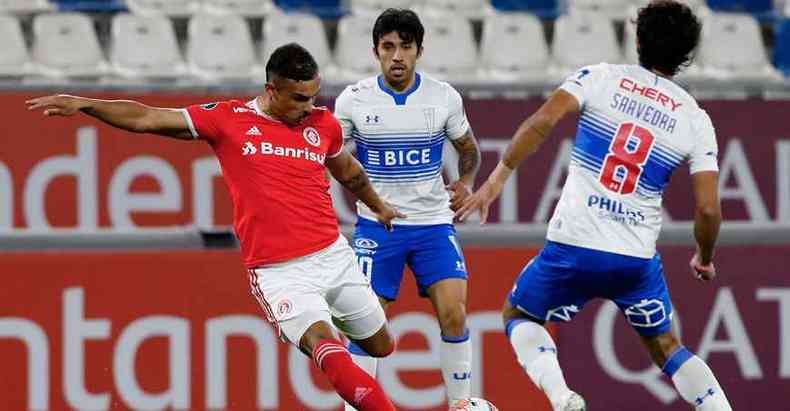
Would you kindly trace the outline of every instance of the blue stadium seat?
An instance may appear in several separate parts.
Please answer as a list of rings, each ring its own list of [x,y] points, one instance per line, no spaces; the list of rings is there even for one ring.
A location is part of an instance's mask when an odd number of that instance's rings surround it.
[[[756,15],[765,15],[773,13],[774,6],[772,0],[707,0],[708,7],[714,11],[748,13]]]
[[[501,11],[508,12],[518,11],[523,12],[528,12],[536,15],[541,18],[548,19],[556,18],[559,14],[559,6],[557,0],[492,0],[491,3],[493,7]]]
[[[342,5],[342,0],[275,0],[275,4],[282,9],[286,11],[301,12],[315,14],[322,18],[331,19],[338,19],[346,14],[346,10]]]
[[[125,5],[124,0],[56,0],[52,2],[57,4],[58,9],[62,11],[96,12],[115,12],[127,10]]]
[[[788,77],[790,74],[790,20],[786,19],[780,22],[776,27],[773,57],[773,64]]]

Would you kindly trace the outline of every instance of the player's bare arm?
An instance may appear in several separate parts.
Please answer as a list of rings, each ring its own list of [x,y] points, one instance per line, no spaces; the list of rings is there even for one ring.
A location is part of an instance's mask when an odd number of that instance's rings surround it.
[[[325,165],[335,179],[358,198],[376,214],[379,222],[391,229],[392,221],[396,218],[407,218],[402,214],[382,200],[374,190],[366,173],[361,165],[354,157],[344,150],[338,156],[326,159]]]
[[[519,126],[500,162],[481,187],[471,196],[464,203],[456,212],[456,219],[463,221],[472,213],[479,210],[481,214],[481,224],[486,223],[490,205],[498,196],[510,175],[526,157],[536,152],[558,122],[567,114],[579,110],[578,102],[574,96],[563,90],[557,90],[552,95],[539,109]]]
[[[692,175],[692,180],[695,203],[694,235],[697,243],[697,251],[689,264],[693,275],[700,280],[708,281],[714,278],[716,274],[715,267],[712,262],[715,244],[718,236],[721,220],[721,214],[718,189],[718,171],[702,171]]]
[[[82,112],[98,119],[112,126],[128,131],[138,133],[149,133],[187,140],[193,139],[186,120],[180,112],[174,109],[150,107],[136,101],[122,100],[100,100],[68,95],[52,95],[37,98],[26,101],[29,110],[43,109],[44,116],[71,116],[78,112]]]
[[[451,200],[451,209],[455,211],[459,209],[463,203],[472,193],[475,179],[480,167],[481,157],[480,150],[472,129],[470,127],[467,132],[460,138],[454,140],[450,140],[458,153],[458,165],[459,179],[448,185],[447,188],[452,193]]]

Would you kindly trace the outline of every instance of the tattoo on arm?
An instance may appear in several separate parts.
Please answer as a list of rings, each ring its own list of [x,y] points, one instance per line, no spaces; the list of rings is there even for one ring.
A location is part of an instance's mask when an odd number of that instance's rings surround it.
[[[468,179],[468,182],[472,183],[479,169],[481,160],[480,151],[471,129],[462,137],[451,141],[459,155],[458,164],[458,168],[459,176],[464,179]]]
[[[361,171],[351,176],[346,180],[341,182],[347,189],[354,193],[356,193],[361,190],[370,185],[369,181],[366,174],[360,170]]]

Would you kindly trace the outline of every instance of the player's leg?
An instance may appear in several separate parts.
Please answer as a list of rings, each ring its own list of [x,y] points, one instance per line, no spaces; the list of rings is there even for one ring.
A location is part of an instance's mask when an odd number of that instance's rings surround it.
[[[387,326],[383,308],[372,288],[369,280],[360,268],[357,255],[342,237],[337,245],[319,263],[318,269],[328,277],[328,286],[325,298],[333,318],[335,326],[350,340],[350,347],[358,351],[357,359],[351,358],[359,366],[358,360],[363,359],[362,364],[372,362],[375,367],[375,359],[389,355],[394,349],[394,340]],[[368,250],[378,250],[377,244],[368,238],[367,242]],[[359,408],[345,397],[347,409]],[[375,375],[375,368],[364,372],[374,379]],[[364,245],[362,241],[357,241],[356,245]],[[397,287],[393,292],[397,294]]]
[[[394,411],[395,407],[372,376],[357,366],[352,360],[345,346],[335,334],[332,327],[328,321],[319,321],[312,324],[301,337],[299,345],[302,352],[309,352],[317,367],[324,373],[339,395],[356,409],[364,411]],[[385,326],[380,331],[381,340],[391,339]],[[385,342],[375,346],[378,349],[391,352],[391,343],[388,349]]]
[[[674,333],[668,332],[663,334],[649,337],[641,336],[642,340],[653,360],[672,381],[682,398],[697,410],[702,411],[731,411],[732,409],[724,392],[712,371],[705,362],[681,345]]]
[[[278,333],[285,340],[298,346],[302,352],[314,359],[315,363],[326,375],[339,395],[360,410],[390,411],[395,409],[374,379],[353,363],[345,347],[335,334],[331,325],[330,307],[322,295],[323,287],[321,279],[315,280],[316,273],[320,271],[320,267],[316,267],[315,258],[304,258],[297,261],[258,269],[250,271],[250,277],[252,292],[261,305],[267,318],[277,327]]]
[[[410,231],[408,263],[414,273],[421,295],[429,297],[435,311],[441,331],[440,364],[450,407],[471,397],[471,369],[472,349],[466,322],[467,274],[463,255],[452,225],[441,225],[415,227]]]
[[[398,227],[392,232],[387,232],[383,226],[379,223],[360,218],[356,225],[352,244],[359,266],[363,273],[369,280],[383,307],[397,297],[404,267],[406,253],[404,248],[400,246],[402,242],[403,230]],[[375,377],[377,369],[377,360],[364,349],[352,341],[348,347],[355,363]]]
[[[466,325],[466,312],[467,280],[458,278],[449,278],[437,282],[427,288],[427,293],[433,306],[441,330],[440,364],[450,407],[471,397],[471,369],[472,349],[469,331]]]
[[[587,299],[575,290],[576,286],[573,282],[573,273],[568,272],[566,267],[573,267],[573,261],[562,260],[562,256],[568,254],[566,247],[549,242],[543,250],[522,270],[504,304],[502,312],[506,334],[516,354],[519,363],[536,386],[545,392],[555,411],[579,411],[587,409],[584,400],[568,387],[558,361],[558,348],[544,325],[545,320],[560,321],[570,321],[581,308]]]
[[[628,322],[639,334],[653,361],[670,378],[683,399],[697,410],[704,411],[731,411],[731,407],[723,390],[709,367],[698,357],[682,346],[672,330],[672,306],[664,278],[660,255],[656,254],[641,274],[640,286],[631,292],[618,297],[615,301],[624,313]]]

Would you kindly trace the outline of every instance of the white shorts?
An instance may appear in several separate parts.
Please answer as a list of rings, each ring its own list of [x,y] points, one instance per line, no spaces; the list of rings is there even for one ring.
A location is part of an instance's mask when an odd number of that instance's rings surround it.
[[[361,272],[355,255],[344,236],[340,235],[337,241],[328,247],[315,253],[285,262],[264,266],[249,270],[252,292],[262,307],[268,320],[276,327],[280,337],[298,346],[303,335],[310,326],[319,321],[324,321],[335,326],[352,340],[364,340],[379,331],[386,321],[385,314],[368,280]]]

